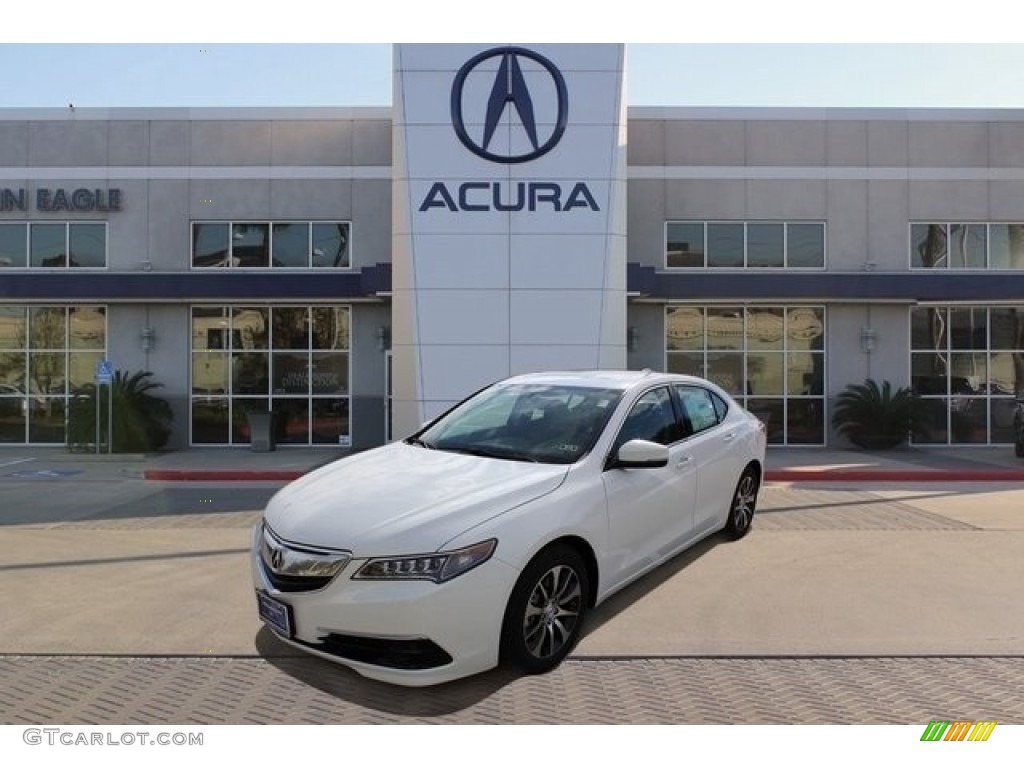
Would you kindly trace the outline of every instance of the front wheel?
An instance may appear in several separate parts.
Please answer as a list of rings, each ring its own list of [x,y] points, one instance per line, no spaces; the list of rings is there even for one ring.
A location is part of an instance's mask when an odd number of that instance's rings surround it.
[[[746,535],[750,530],[755,510],[759,488],[759,479],[757,471],[752,467],[747,466],[739,480],[730,504],[729,512],[725,528],[726,533],[733,539],[738,539]]]
[[[588,604],[589,578],[584,560],[575,549],[565,545],[555,545],[539,553],[524,569],[512,592],[506,610],[502,632],[502,659],[510,664],[532,674],[547,672],[561,663],[578,641]]]

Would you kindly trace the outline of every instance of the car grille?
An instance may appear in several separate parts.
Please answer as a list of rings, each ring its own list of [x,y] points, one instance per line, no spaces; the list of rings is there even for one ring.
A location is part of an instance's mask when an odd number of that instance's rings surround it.
[[[260,548],[260,560],[266,578],[275,589],[282,592],[301,592],[318,590],[327,586],[344,568],[351,558],[351,552],[311,547],[284,541],[264,523]]]
[[[331,633],[321,638],[319,643],[298,642],[312,649],[348,660],[384,667],[403,670],[424,670],[443,666],[452,663],[452,657],[437,644],[427,638],[413,639],[392,639],[356,636]]]

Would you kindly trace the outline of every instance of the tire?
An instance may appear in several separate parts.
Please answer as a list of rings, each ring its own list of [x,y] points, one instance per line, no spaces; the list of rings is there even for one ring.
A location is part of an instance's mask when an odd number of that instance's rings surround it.
[[[1015,442],[1015,456],[1019,458],[1024,458],[1024,442],[1017,441],[1019,442]]]
[[[759,476],[755,468],[748,466],[741,475],[730,503],[727,520],[724,530],[730,538],[737,540],[746,535],[750,530],[754,516],[759,488]]]
[[[589,601],[589,575],[583,558],[573,547],[557,544],[540,552],[523,570],[509,598],[502,629],[502,661],[530,674],[544,673],[558,666],[574,647],[580,636]]]

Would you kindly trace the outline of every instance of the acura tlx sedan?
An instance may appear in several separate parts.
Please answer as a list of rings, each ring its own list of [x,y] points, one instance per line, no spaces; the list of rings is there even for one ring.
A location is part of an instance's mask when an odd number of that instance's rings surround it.
[[[260,619],[282,639],[309,652],[345,664],[368,677],[404,685],[430,685],[481,672],[502,662],[530,673],[549,671],[561,662],[579,639],[587,612],[632,581],[717,530],[739,539],[750,529],[764,466],[765,426],[712,383],[698,378],[649,372],[599,371],[531,374],[506,379],[476,393],[405,440],[348,457],[318,469],[282,489],[271,500],[253,534],[251,562]]]

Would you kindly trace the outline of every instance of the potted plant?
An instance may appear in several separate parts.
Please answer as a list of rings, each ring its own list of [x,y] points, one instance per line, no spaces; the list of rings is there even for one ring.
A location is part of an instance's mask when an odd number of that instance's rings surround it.
[[[868,379],[862,384],[851,384],[837,396],[831,424],[842,435],[856,446],[871,450],[887,449],[902,444],[917,425],[918,418],[915,397],[909,386],[894,390],[890,382],[884,381],[880,387],[874,380]]]

